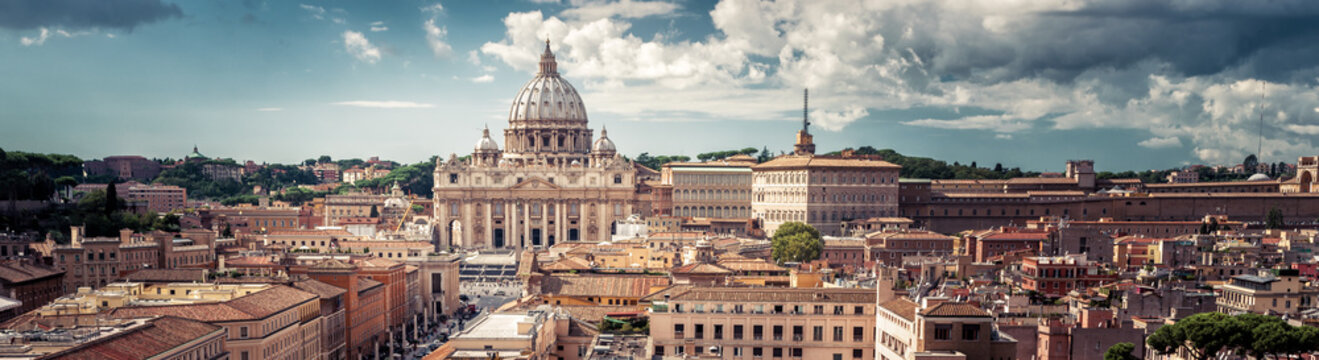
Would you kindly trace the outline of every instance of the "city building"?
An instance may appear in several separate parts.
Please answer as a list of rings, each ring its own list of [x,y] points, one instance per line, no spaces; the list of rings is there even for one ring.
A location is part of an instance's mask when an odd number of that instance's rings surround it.
[[[420,280],[420,291],[423,309],[420,313],[426,323],[438,321],[439,315],[449,315],[453,313],[460,307],[459,300],[460,291],[459,286],[459,279],[460,257],[455,254],[432,253],[408,258],[405,263],[418,268],[418,276]]]
[[[1230,281],[1222,286],[1222,291],[1217,300],[1219,312],[1234,315],[1244,313],[1250,313],[1276,315],[1295,315],[1304,310],[1314,308],[1319,290],[1306,286],[1302,281],[1297,270],[1285,269],[1274,273],[1263,271],[1256,275],[1239,275],[1231,277]]]
[[[921,230],[886,230],[873,232],[866,235],[866,260],[892,267],[899,267],[903,265],[903,258],[908,256],[928,255],[932,256],[953,255],[957,237]]]
[[[844,359],[875,359],[874,333],[876,292],[865,289],[822,288],[807,289],[727,287],[692,287],[667,293],[663,301],[653,301],[649,313],[653,355],[658,357],[683,356],[729,359],[749,358]]]
[[[1166,178],[1168,184],[1178,184],[1199,183],[1199,173],[1195,171],[1188,171],[1181,170],[1177,171],[1172,171]]]
[[[543,248],[565,241],[609,241],[614,222],[640,211],[636,202],[637,166],[619,155],[614,143],[602,128],[599,140],[587,126],[586,108],[574,87],[558,75],[556,59],[547,42],[537,75],[519,91],[511,107],[502,151],[486,129],[477,143],[470,159],[462,162],[455,153],[446,161],[437,161],[434,177],[434,222],[439,232],[439,248]]]
[[[6,323],[6,334],[1,335],[0,353],[7,359],[41,359],[45,360],[86,359],[124,360],[157,359],[166,360],[229,359],[226,343],[226,328],[180,317],[161,316],[135,319],[86,319],[77,326],[61,323],[56,324],[46,323],[46,319],[27,317],[14,322]],[[103,326],[86,326],[98,324]]]
[[[661,183],[670,196],[671,204],[668,209],[661,209],[662,213],[680,217],[721,218],[750,218],[751,212],[752,166],[756,164],[755,159],[747,155],[739,154],[728,158],[697,163],[668,163],[663,165],[661,171]]]
[[[559,320],[570,321],[567,316],[556,312],[547,306],[524,312],[510,313],[485,313],[468,322],[464,329],[456,333],[440,348],[422,359],[427,360],[448,359],[457,360],[485,360],[489,359],[530,360],[555,358]]]
[[[64,294],[64,272],[47,266],[22,260],[7,260],[0,263],[0,296],[20,302],[15,309],[0,311],[0,321],[8,320],[15,315],[26,313],[52,301],[58,298]]]
[[[951,302],[944,298],[924,298],[918,303],[905,298],[896,298],[880,304],[875,319],[878,335],[875,339],[876,359],[886,360],[945,359],[990,360],[1006,359],[1011,360],[1028,358],[1017,353],[1017,340],[1004,333],[999,332],[991,315],[983,309],[969,303]]]
[[[343,302],[346,313],[344,325],[347,358],[354,359],[373,354],[379,344],[387,340],[387,321],[389,311],[386,300],[389,294],[384,283],[364,277],[358,271],[358,266],[335,259],[329,259],[305,268],[305,274],[312,279],[346,290],[343,296]],[[289,271],[294,272],[296,268]]]
[[[140,212],[144,212],[166,213],[179,210],[186,208],[187,200],[187,193],[186,189],[176,186],[168,185],[133,185],[128,188],[128,192],[123,196],[125,200],[131,203],[144,203],[146,206],[135,209]]]
[[[751,167],[753,175],[752,196],[752,216],[761,221],[762,228],[767,236],[772,236],[781,224],[792,221],[805,223],[814,227],[823,235],[844,236],[842,223],[857,219],[898,216],[898,177],[900,166],[884,161],[877,156],[857,155],[845,150],[841,155],[815,155],[812,137],[807,130],[809,122],[804,120],[803,129],[798,132],[794,152]]]
[[[1118,279],[1118,274],[1107,272],[1096,263],[1088,260],[1082,253],[1064,256],[1033,256],[1022,258],[1021,265],[1022,281],[1020,285],[1023,290],[1034,291],[1049,297],[1061,297],[1073,290],[1081,290],[1113,282]]]
[[[127,229],[122,230],[119,237],[84,237],[84,228],[71,227],[70,244],[56,244],[51,238],[35,250],[50,258],[55,267],[64,272],[65,291],[71,291],[79,287],[99,287],[119,280],[123,274],[141,269],[154,268],[206,267],[215,261],[214,247],[216,232],[192,228],[176,234],[157,231],[149,234],[137,234]]]
[[[134,155],[125,155],[123,156],[112,156],[106,157],[101,160],[85,160],[83,168],[84,176],[92,177],[93,176],[112,175],[121,180],[134,180],[146,182],[151,180],[158,176],[161,171],[161,164],[157,161]]]

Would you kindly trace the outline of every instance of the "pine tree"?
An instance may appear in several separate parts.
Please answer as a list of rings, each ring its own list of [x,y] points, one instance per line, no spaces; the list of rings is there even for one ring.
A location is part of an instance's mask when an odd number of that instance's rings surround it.
[[[107,216],[118,210],[120,206],[117,194],[116,181],[111,181],[107,186],[105,193],[105,205],[103,211]]]

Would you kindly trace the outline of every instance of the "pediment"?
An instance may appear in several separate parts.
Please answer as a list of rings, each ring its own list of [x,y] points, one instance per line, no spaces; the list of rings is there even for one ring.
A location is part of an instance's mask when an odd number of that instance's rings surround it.
[[[532,177],[523,180],[523,181],[510,187],[510,189],[523,190],[537,189],[544,190],[558,190],[560,187],[542,178],[536,177]]]

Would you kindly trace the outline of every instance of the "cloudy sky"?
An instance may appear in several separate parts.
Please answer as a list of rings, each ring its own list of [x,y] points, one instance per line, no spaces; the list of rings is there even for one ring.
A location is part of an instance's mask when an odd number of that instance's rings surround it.
[[[0,147],[11,150],[72,153],[86,158],[122,154],[180,158],[196,143],[205,155],[291,163],[325,153],[336,158],[378,156],[405,162],[470,151],[484,126],[503,129],[512,97],[531,76],[547,37],[560,61],[559,69],[583,95],[593,127],[606,126],[623,153],[682,154],[751,146],[788,151],[801,117],[801,89],[808,88],[817,144],[823,150],[868,145],[954,161],[1058,171],[1066,159],[1094,158],[1100,170],[1167,168],[1191,163],[1230,164],[1255,151],[1263,132],[1263,161],[1295,161],[1298,156],[1319,154],[1314,138],[1319,134],[1319,0],[1108,0],[660,1],[623,0],[447,1],[327,1],[17,0],[0,2]]]

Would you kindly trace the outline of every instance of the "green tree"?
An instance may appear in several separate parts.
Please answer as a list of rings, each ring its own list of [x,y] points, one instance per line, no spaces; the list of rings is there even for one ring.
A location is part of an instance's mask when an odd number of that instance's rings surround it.
[[[105,192],[105,199],[103,212],[105,215],[109,215],[114,212],[120,209],[119,199],[117,193],[116,183],[113,181],[107,185]]]
[[[1250,329],[1241,321],[1236,321],[1226,314],[1211,312],[1194,314],[1173,324],[1163,326],[1147,338],[1146,343],[1157,353],[1166,355],[1173,354],[1180,350],[1184,350],[1192,359],[1203,360],[1213,359],[1218,352],[1244,342],[1243,337],[1249,337]]]
[[[758,163],[763,163],[768,161],[773,158],[773,155],[771,154],[766,145],[760,152],[756,159]]]
[[[317,160],[318,163],[328,163],[332,162],[332,158],[330,156],[326,155],[321,155]]]
[[[1254,154],[1250,154],[1244,159],[1242,164],[1246,174],[1252,174],[1256,172],[1259,164],[1257,156]]]
[[[1282,210],[1275,206],[1271,208],[1268,212],[1266,216],[1265,225],[1267,229],[1279,229],[1284,227],[1284,222]]]
[[[1135,348],[1134,343],[1125,342],[1121,342],[1109,347],[1104,354],[1104,360],[1137,360],[1138,358],[1132,354]]]
[[[807,224],[799,222],[787,222],[779,226],[772,238],[772,255],[774,260],[779,263],[792,262],[805,262],[818,259],[823,247],[820,233],[817,229]]]
[[[1294,327],[1279,320],[1265,323],[1253,328],[1251,332],[1252,337],[1248,352],[1258,358],[1267,358],[1270,354],[1276,358],[1281,354],[1293,353],[1301,349],[1300,342],[1300,333]]]

